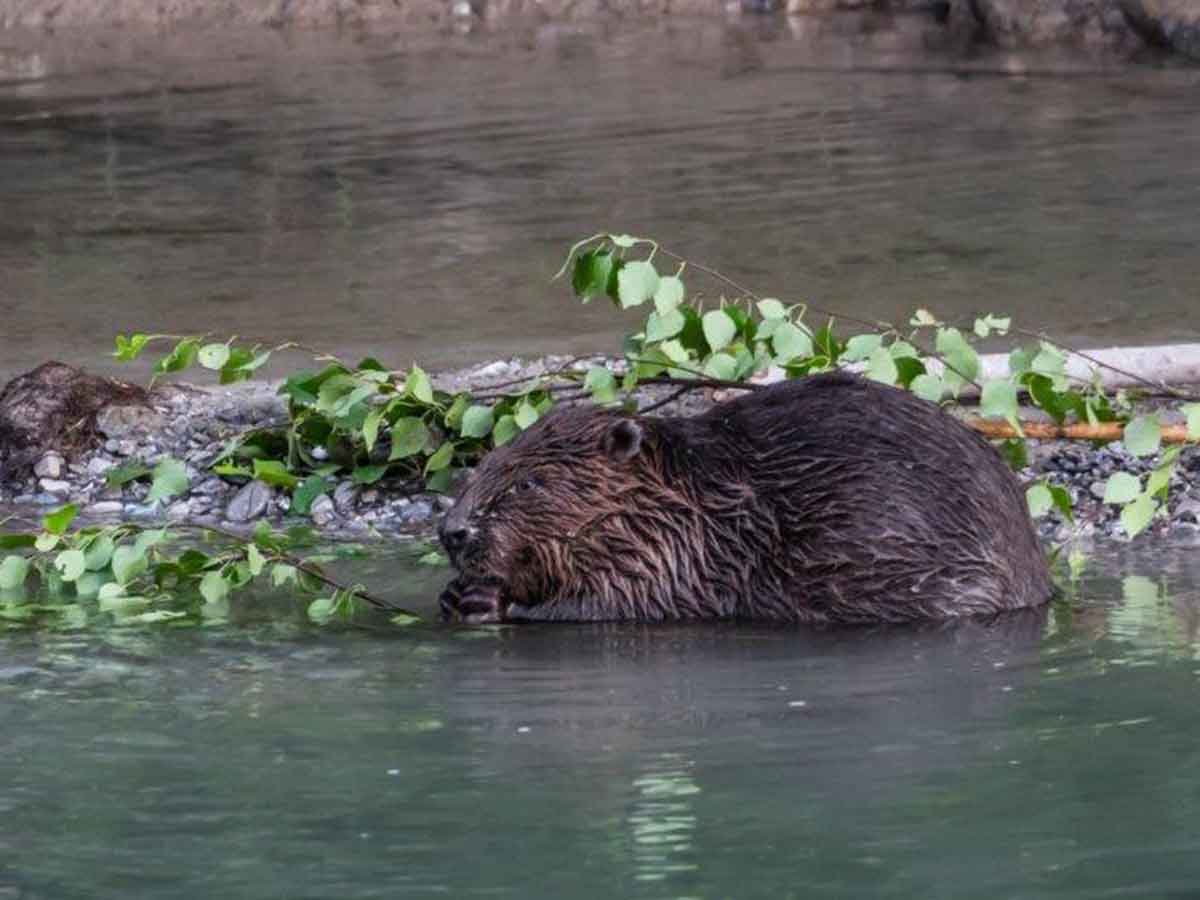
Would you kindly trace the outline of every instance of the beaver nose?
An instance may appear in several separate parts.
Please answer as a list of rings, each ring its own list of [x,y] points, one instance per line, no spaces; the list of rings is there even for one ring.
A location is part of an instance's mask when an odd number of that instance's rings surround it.
[[[466,545],[470,535],[470,531],[468,527],[462,524],[443,520],[439,527],[439,539],[453,561]]]

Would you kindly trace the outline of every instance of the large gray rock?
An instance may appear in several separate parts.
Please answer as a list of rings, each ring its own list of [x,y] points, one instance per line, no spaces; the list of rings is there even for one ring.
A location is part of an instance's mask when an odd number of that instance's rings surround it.
[[[233,522],[248,522],[260,517],[265,513],[273,495],[273,489],[261,481],[255,480],[248,483],[240,489],[229,504],[226,510],[226,518]]]
[[[1120,0],[1120,5],[1131,27],[1147,42],[1165,47],[1200,61],[1200,3],[1195,0]]]

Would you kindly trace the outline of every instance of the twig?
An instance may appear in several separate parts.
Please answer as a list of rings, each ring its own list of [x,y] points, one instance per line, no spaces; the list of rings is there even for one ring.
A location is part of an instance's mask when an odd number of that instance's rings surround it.
[[[1052,440],[1057,439],[1099,441],[1117,441],[1124,437],[1125,424],[1117,422],[1104,422],[1095,424],[1083,423],[1058,425],[1053,423],[1031,422],[1020,422],[1024,437],[1040,440]],[[1021,436],[1010,422],[1000,420],[971,417],[964,420],[969,427],[991,439],[1015,439]],[[1160,427],[1161,441],[1166,444],[1196,443],[1189,439],[1186,425],[1166,425]]]

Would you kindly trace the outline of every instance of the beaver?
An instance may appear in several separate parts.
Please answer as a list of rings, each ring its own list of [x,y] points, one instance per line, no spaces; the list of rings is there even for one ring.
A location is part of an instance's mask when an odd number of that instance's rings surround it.
[[[1000,612],[1043,604],[1053,594],[1050,574],[1017,479],[989,442],[937,406],[907,392],[839,371],[756,389],[693,418],[658,418],[582,405],[555,411],[482,461],[439,526],[439,536],[459,574],[440,596],[443,618],[468,622],[745,619],[824,624],[894,622]]]

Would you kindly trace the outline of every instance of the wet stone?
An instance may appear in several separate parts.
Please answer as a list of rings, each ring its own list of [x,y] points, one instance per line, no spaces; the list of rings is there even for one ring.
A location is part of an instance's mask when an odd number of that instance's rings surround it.
[[[35,464],[34,471],[39,478],[46,479],[57,479],[62,475],[64,464],[64,460],[62,456],[56,453],[47,453]]]
[[[343,481],[338,484],[333,495],[333,502],[336,509],[341,515],[347,515],[353,512],[358,499],[359,490],[351,481]]]
[[[42,477],[39,482],[41,489],[47,493],[60,496],[65,496],[71,492],[72,486],[69,482],[47,477]]]
[[[336,510],[333,502],[327,495],[323,495],[314,500],[310,508],[310,516],[315,524],[322,527],[331,524],[337,517]]]
[[[247,522],[260,517],[265,513],[273,495],[272,488],[260,481],[254,480],[242,487],[231,501],[226,511],[226,517],[232,522]]]

